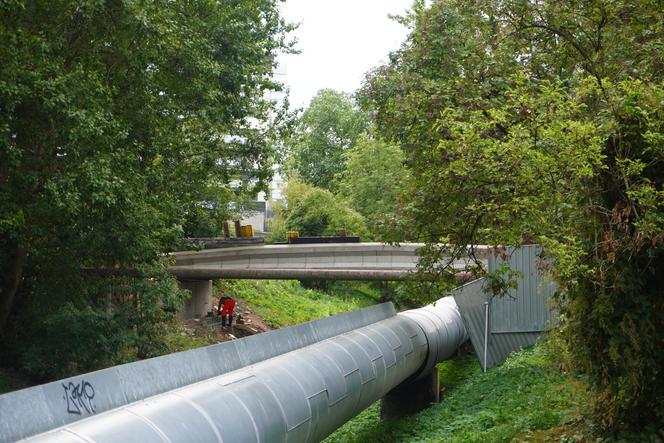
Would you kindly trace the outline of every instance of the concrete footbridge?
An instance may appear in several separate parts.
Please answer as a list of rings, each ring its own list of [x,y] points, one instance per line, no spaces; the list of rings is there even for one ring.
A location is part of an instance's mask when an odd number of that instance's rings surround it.
[[[318,244],[298,244],[256,245],[182,252],[174,253],[175,263],[168,269],[179,279],[181,287],[192,291],[192,297],[182,313],[184,318],[205,315],[211,308],[212,280],[221,279],[281,279],[360,280],[402,280],[416,273],[419,258],[417,251],[424,245],[420,243],[404,243],[397,245],[378,243],[320,243]],[[469,264],[470,258],[453,261],[452,266],[461,271]],[[476,249],[485,262],[488,248],[480,248]]]
[[[334,243],[330,244],[289,244],[246,246],[198,251],[190,251],[174,253],[175,263],[169,270],[180,279],[202,280],[209,279],[325,279],[348,280],[400,280],[406,278],[416,270],[418,259],[417,251],[424,244],[416,243],[403,243],[399,245],[392,245],[381,243]],[[466,263],[460,262],[455,265],[461,269]]]

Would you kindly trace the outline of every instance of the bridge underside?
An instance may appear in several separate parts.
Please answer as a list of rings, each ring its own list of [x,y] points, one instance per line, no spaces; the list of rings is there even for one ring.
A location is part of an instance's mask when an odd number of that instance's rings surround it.
[[[359,280],[382,281],[395,281],[402,280],[414,274],[413,269],[312,269],[290,268],[227,268],[223,269],[202,267],[174,266],[169,269],[178,279],[185,280],[245,279],[276,279],[299,280]]]
[[[192,291],[192,298],[181,314],[182,318],[203,316],[213,309],[212,300],[211,281],[219,279],[276,279],[299,280],[341,280],[396,281],[403,280],[416,274],[419,257],[416,251],[424,245],[417,243],[407,243],[399,245],[391,245],[380,243],[334,243],[330,244],[300,244],[247,246],[174,253],[175,263],[168,270],[178,278],[181,288]],[[460,271],[466,268],[468,260],[456,260],[452,266]],[[421,279],[427,276],[417,275]]]

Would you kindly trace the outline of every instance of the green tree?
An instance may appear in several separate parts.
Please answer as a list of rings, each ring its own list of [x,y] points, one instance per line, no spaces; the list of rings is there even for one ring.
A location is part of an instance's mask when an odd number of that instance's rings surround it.
[[[445,254],[459,255],[468,243],[517,244],[537,241],[544,244],[546,253],[555,260],[555,274],[561,286],[560,307],[567,318],[566,330],[577,365],[589,374],[597,393],[596,418],[605,430],[627,427],[637,428],[649,422],[664,420],[664,385],[656,382],[664,369],[659,332],[664,328],[661,264],[664,258],[664,162],[662,116],[663,16],[660,2],[595,1],[581,2],[478,1],[438,0],[427,6],[420,1],[403,20],[413,31],[401,50],[394,54],[389,65],[375,69],[368,77],[360,97],[364,107],[375,116],[379,136],[400,143],[414,178],[403,199],[410,204],[400,208],[403,222],[400,234],[429,242],[422,264],[432,270],[440,266],[437,258]]]
[[[94,283],[80,273],[81,267],[96,268],[117,265],[133,268],[156,262],[181,234],[188,207],[207,198],[202,192],[211,186],[226,187],[234,178],[241,178],[245,190],[266,185],[274,156],[269,118],[274,112],[274,104],[265,99],[265,91],[281,87],[272,80],[276,52],[288,49],[283,37],[289,28],[279,17],[277,0],[254,0],[226,2],[186,1],[127,2],[67,1],[37,2],[16,0],[0,4],[0,163],[0,330],[4,331],[13,314],[21,315],[47,301],[50,309],[41,313],[47,316],[70,301],[83,313],[91,303],[98,310],[105,297],[82,297]],[[71,318],[69,310],[60,317]]]
[[[402,188],[406,185],[407,175],[407,170],[404,165],[405,158],[399,146],[394,144],[389,144],[374,138],[365,137],[359,139],[357,143],[346,152],[346,167],[339,188],[341,196],[348,202],[350,206],[365,217],[373,238],[381,237],[382,228],[396,212],[398,196]]]
[[[300,179],[315,186],[336,192],[339,178],[344,170],[345,162],[344,154],[350,147],[354,145],[360,136],[367,128],[368,120],[365,114],[357,108],[353,101],[348,95],[329,89],[322,89],[313,99],[300,118],[295,128],[290,156],[290,163]]]
[[[285,201],[276,208],[276,224],[278,228],[275,232],[272,240],[281,240],[285,238],[286,231],[298,231],[301,236],[331,236],[338,235],[342,229],[346,230],[348,235],[367,237],[368,233],[363,216],[351,208],[341,199],[334,196],[331,192],[313,186],[295,179],[290,179],[284,193]]]

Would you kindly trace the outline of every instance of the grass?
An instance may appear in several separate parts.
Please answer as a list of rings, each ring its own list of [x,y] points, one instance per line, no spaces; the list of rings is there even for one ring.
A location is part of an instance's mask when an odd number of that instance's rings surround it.
[[[539,345],[511,356],[502,366],[490,369],[486,374],[482,373],[479,364],[474,356],[457,357],[440,365],[441,386],[446,389],[442,402],[410,417],[395,420],[381,421],[379,415],[379,402],[373,405],[327,438],[325,442],[486,442],[531,441],[583,441],[567,431],[566,423],[577,420],[588,398],[584,383],[572,376],[561,373],[545,345]],[[540,432],[552,428],[557,431],[548,434]]]
[[[303,288],[298,281],[258,280],[238,280],[236,281],[220,281],[217,286],[217,290],[244,300],[247,306],[257,315],[263,318],[265,322],[273,327],[283,327],[366,307],[377,303],[379,298],[378,291],[372,288],[369,284],[361,283],[335,283],[326,291]]]

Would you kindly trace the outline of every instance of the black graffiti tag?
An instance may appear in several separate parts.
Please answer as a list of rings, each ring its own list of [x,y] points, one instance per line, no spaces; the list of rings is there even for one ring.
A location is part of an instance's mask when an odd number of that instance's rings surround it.
[[[95,413],[95,407],[93,401],[95,394],[94,387],[88,382],[83,380],[76,384],[70,382],[67,384],[63,383],[62,385],[64,389],[67,406],[67,412],[71,414],[81,415],[84,412],[91,414]]]

